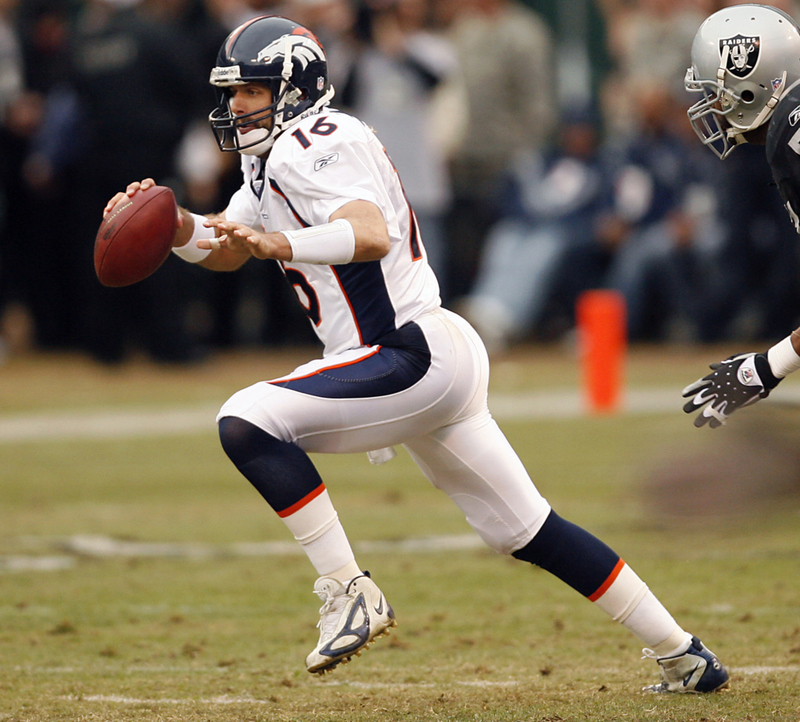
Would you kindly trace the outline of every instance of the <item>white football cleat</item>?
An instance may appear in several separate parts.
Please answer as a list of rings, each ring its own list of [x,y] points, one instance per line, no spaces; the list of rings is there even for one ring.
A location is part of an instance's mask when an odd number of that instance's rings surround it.
[[[705,647],[697,637],[692,637],[691,643],[687,651],[673,657],[658,657],[649,649],[643,650],[645,657],[655,658],[659,665],[662,679],[661,683],[644,687],[643,691],[662,693],[709,693],[726,688],[729,683],[729,674],[713,653]]]
[[[369,646],[375,638],[387,633],[390,628],[396,626],[394,613],[381,591],[366,573],[353,579],[345,586],[337,580],[329,577],[320,577],[315,584],[314,591],[323,602],[320,612],[320,636],[318,644],[306,659],[308,672],[324,673],[345,662]]]

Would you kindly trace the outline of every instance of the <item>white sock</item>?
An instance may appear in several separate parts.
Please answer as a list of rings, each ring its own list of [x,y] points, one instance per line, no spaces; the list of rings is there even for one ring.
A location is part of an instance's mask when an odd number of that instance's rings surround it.
[[[353,560],[343,567],[332,572],[327,573],[325,576],[332,577],[346,586],[348,582],[358,576],[362,576],[363,572],[355,560]]]
[[[290,515],[282,518],[284,522],[300,544],[319,575],[326,576],[336,573],[348,574],[354,567],[356,571],[348,577],[338,580],[345,582],[361,573],[356,562],[349,542],[326,489]]]
[[[691,642],[691,635],[683,630],[655,596],[649,590],[622,624],[637,636],[660,657],[674,656],[687,650]]]
[[[309,542],[301,543],[303,549],[317,572],[321,576],[331,576],[341,582],[345,582],[362,573],[356,562],[351,547],[341,524],[337,519],[334,525],[320,536]]]
[[[593,600],[595,604],[633,633],[660,656],[671,656],[687,650],[692,636],[683,631],[666,609],[633,570],[620,559],[621,563],[615,571],[616,576],[610,576],[611,582]]]

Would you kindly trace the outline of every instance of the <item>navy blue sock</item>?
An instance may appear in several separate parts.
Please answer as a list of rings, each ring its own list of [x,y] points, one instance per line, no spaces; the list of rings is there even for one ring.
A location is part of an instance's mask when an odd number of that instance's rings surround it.
[[[534,564],[550,572],[586,597],[591,598],[611,576],[621,558],[604,543],[580,527],[563,519],[552,510],[539,532],[525,547],[513,553],[514,557]]]
[[[276,512],[280,515],[314,492],[324,488],[323,481],[307,454],[296,444],[279,440],[248,421],[233,416],[220,419],[218,426],[219,434],[223,449],[238,469],[253,485]]]

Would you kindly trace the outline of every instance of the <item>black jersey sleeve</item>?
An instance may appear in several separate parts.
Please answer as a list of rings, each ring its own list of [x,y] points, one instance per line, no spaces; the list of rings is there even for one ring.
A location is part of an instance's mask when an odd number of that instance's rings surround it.
[[[778,104],[769,124],[766,143],[766,153],[773,177],[791,219],[798,233],[800,233],[800,86],[792,89]]]

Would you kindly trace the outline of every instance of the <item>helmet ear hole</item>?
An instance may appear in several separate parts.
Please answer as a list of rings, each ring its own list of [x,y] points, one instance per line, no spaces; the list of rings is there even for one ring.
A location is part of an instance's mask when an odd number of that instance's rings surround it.
[[[755,95],[752,90],[747,90],[742,91],[741,96],[741,100],[745,103],[752,103],[755,99]]]

